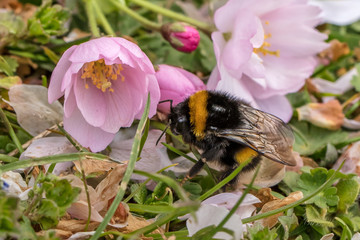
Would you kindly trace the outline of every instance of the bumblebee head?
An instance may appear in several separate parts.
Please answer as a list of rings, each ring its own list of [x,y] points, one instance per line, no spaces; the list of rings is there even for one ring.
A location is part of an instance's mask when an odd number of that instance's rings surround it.
[[[185,108],[188,106],[183,102],[178,104],[178,105],[171,109],[171,113],[169,115],[169,120],[170,128],[173,133],[177,135],[182,135],[187,131],[189,131],[190,122],[189,121],[188,112]]]

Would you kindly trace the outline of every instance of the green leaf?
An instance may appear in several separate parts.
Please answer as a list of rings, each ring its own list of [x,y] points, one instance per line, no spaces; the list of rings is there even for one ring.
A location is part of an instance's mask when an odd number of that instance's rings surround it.
[[[250,229],[248,226],[247,231],[247,235],[248,239],[253,240],[272,240],[276,239],[277,235],[276,230],[274,227],[271,231],[268,227],[263,227],[261,224],[257,223],[252,227]]]
[[[320,213],[315,207],[311,205],[307,205],[306,208],[306,218],[309,223],[313,223],[318,224],[325,227],[333,227],[335,226],[332,222],[325,219],[325,215],[324,213]]]
[[[133,198],[136,202],[140,204],[144,204],[145,201],[147,196],[147,190],[145,185],[140,186],[139,184],[134,184],[130,186],[131,193],[132,192],[133,192],[139,188],[140,188],[133,197]]]
[[[347,132],[341,130],[333,131],[327,130],[323,128],[317,127],[309,123],[303,121],[301,122],[292,121],[290,124],[294,132],[295,139],[294,150],[302,155],[311,155],[318,151],[322,150],[326,147],[328,143],[335,145],[343,142],[347,140],[348,136]]]
[[[22,82],[21,78],[17,76],[8,76],[10,77],[5,77],[0,79],[0,88],[4,88],[8,90],[11,89],[9,88],[15,85],[21,84]]]
[[[282,228],[281,234],[279,234],[280,240],[281,239],[288,239],[290,235],[290,231],[291,232],[299,225],[298,220],[298,219],[294,213],[289,216],[280,216],[278,219],[281,224]],[[279,231],[277,232],[279,233]]]
[[[353,79],[349,82],[356,88],[354,89],[358,92],[360,92],[360,65],[359,63],[355,65],[355,67],[357,71],[358,74],[353,76]]]
[[[7,196],[4,191],[0,190],[0,238],[6,238],[6,236],[18,236],[19,232],[19,225],[20,227],[18,220],[22,213],[19,207],[19,202],[20,202],[18,198],[13,196]],[[0,182],[0,187],[2,186],[2,182]]]
[[[46,192],[46,196],[47,198],[52,200],[56,203],[59,208],[59,215],[62,216],[65,212],[68,207],[75,201],[81,190],[80,188],[74,187],[71,186],[68,180],[64,179],[60,179],[62,180],[56,180],[51,187],[44,192]]]
[[[337,191],[337,194],[339,198],[338,209],[343,212],[346,212],[348,207],[354,203],[359,193],[359,184],[357,180],[353,178],[349,179],[340,180],[336,185]]]
[[[32,220],[35,221],[41,225],[44,230],[45,228],[45,230],[57,225],[58,221],[59,213],[59,208],[56,204],[55,201],[47,199],[42,199],[38,207],[32,217]]]
[[[0,72],[4,72],[7,76],[13,76],[15,71],[18,66],[18,65],[17,61],[13,58],[6,56],[0,56]]]
[[[345,240],[346,239],[351,240],[352,238],[352,233],[348,226],[347,225],[341,218],[337,217],[333,218],[337,221],[342,228],[342,231],[341,240]]]

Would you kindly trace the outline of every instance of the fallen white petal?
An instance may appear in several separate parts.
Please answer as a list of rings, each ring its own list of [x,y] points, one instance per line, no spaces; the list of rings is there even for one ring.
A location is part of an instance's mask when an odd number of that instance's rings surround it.
[[[225,217],[229,212],[225,207],[218,207],[218,206],[203,204],[198,210],[195,214],[197,221],[191,216],[186,222],[187,228],[189,232],[189,236],[193,235],[200,230],[206,227],[213,225],[217,226]],[[224,226],[224,228],[234,231],[234,237],[224,232],[219,232],[215,234],[214,238],[223,239],[225,240],[230,239],[237,239],[235,240],[241,239],[243,231],[242,228],[242,224],[240,216],[234,213]]]
[[[62,121],[63,117],[63,108],[61,104],[57,101],[51,104],[48,103],[48,89],[42,86],[36,85],[23,84],[21,85],[16,85],[10,88],[9,93],[10,104],[14,109],[16,113],[18,121],[21,127],[22,127],[32,135],[35,136],[39,134],[54,125]]]

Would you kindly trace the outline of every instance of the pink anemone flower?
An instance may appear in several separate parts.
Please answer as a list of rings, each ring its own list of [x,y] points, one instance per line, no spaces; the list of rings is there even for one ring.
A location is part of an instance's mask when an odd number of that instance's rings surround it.
[[[65,95],[64,106],[64,127],[82,146],[90,148],[94,153],[103,150],[113,139],[116,132],[122,127],[129,127],[134,120],[141,117],[149,92],[151,101],[149,118],[156,113],[156,107],[160,97],[160,93],[153,66],[148,58],[137,45],[125,39],[116,37],[101,37],[69,48],[63,55],[54,70],[52,74],[48,92],[48,99],[50,103]]]
[[[299,90],[304,84],[305,80],[313,71],[317,63],[315,58],[316,54],[329,46],[324,41],[328,36],[317,31],[315,27],[319,22],[320,8],[308,5],[306,0],[256,0],[250,1],[230,0],[215,12],[214,20],[218,30],[212,34],[214,49],[217,60],[217,66],[214,70],[208,82],[208,88],[228,91],[250,102],[253,106],[276,115],[286,121],[290,119],[292,112],[291,106],[284,95]]]
[[[160,96],[160,101],[168,100],[172,100],[173,107],[175,106],[189,96],[197,91],[206,89],[206,87],[202,80],[201,80],[195,75],[181,68],[175,67],[168,65],[163,64],[158,66],[158,70],[155,75],[156,75],[159,84],[161,97]],[[165,102],[158,105],[159,110],[165,113],[170,113],[170,106],[169,102]]]

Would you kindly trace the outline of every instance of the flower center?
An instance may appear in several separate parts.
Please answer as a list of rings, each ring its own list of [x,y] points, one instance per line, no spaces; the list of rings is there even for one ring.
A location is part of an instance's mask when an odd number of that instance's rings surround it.
[[[277,57],[281,56],[280,55],[280,50],[272,51],[268,49],[271,45],[269,42],[265,41],[267,39],[271,37],[272,36],[271,33],[267,33],[269,34],[264,34],[264,42],[260,48],[254,48],[253,52],[257,54],[262,53],[265,57],[268,53],[269,55],[273,55]],[[265,21],[265,25],[269,25],[269,21]]]
[[[275,55],[273,56],[279,57],[280,55],[280,50],[272,51],[268,49],[271,45],[269,42],[265,41],[267,39],[271,37],[271,33],[269,33],[264,35],[264,42],[260,48],[255,48],[254,47],[253,52],[257,54],[262,53],[265,57],[267,54],[271,55]]]
[[[123,69],[122,65],[120,64],[106,65],[103,59],[99,59],[99,60],[87,63],[85,63],[82,69],[82,73],[81,77],[85,82],[85,88],[88,89],[89,87],[87,80],[91,81],[93,85],[94,85],[103,92],[109,91],[110,92],[114,92],[114,89],[110,86],[112,86],[112,81],[118,80],[119,76],[122,82],[126,78],[120,73]]]

